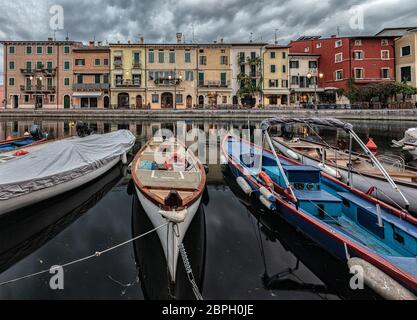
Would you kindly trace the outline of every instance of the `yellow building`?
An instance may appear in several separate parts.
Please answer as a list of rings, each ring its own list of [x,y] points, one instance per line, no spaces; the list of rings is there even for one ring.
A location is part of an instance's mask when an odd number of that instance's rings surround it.
[[[397,82],[402,82],[406,81],[410,85],[417,87],[417,48],[417,29],[411,29],[406,31],[403,36],[399,38],[395,41],[396,59],[396,78]],[[415,103],[417,100],[417,96],[411,98]]]
[[[267,45],[263,54],[263,103],[265,106],[272,105],[278,106],[279,105],[285,105],[289,104],[289,98],[290,94],[289,87],[289,46],[271,45]]]
[[[230,44],[226,44],[221,41],[219,43],[207,44],[200,44],[198,47],[198,83],[197,102],[199,106],[206,105],[210,105],[214,106],[230,104],[232,103],[232,86],[231,82],[232,76],[230,58]]]
[[[192,44],[186,44],[182,43],[182,35],[177,33],[177,44],[146,44],[146,77],[145,81],[147,101],[152,109],[167,108],[185,109],[194,107],[196,103],[197,89],[196,83],[197,71],[197,46]]]
[[[130,44],[132,43],[122,44],[118,43],[110,45],[111,53],[111,102],[112,108],[122,109],[125,108],[144,108],[148,106],[148,101],[146,100],[145,87],[145,83],[144,79],[146,62],[145,61],[145,48],[143,43],[137,44]]]

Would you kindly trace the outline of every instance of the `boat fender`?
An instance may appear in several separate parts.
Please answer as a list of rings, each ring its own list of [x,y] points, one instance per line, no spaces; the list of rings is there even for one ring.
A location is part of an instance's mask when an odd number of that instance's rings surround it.
[[[271,210],[275,210],[276,208],[275,204],[266,199],[262,194],[259,198],[260,202],[268,209]]]
[[[366,145],[367,146],[369,150],[374,151],[378,149],[378,146],[376,144],[373,140],[374,139],[370,137]]]
[[[252,189],[251,187],[243,177],[238,177],[236,180],[237,183],[245,194],[250,195],[252,193]]]
[[[288,157],[293,159],[296,160],[300,160],[298,154],[293,151],[288,149],[286,152]]]
[[[121,156],[121,160],[122,164],[126,165],[128,162],[127,157],[127,153],[125,153]]]
[[[15,151],[14,156],[20,157],[21,156],[23,156],[29,154],[29,152],[24,150],[20,150],[16,152]]]
[[[378,294],[384,298],[388,300],[417,300],[416,296],[393,279],[382,271],[366,261],[362,259],[358,258],[352,258],[348,260],[348,265],[351,270],[355,267],[360,267],[363,271],[364,283]]]
[[[276,200],[274,196],[269,190],[264,187],[261,187],[259,190],[262,196],[267,200],[271,202],[275,202]]]
[[[272,180],[268,175],[266,172],[262,171],[259,174],[259,178],[263,181],[266,186],[272,190],[274,189],[274,185]]]
[[[163,217],[169,221],[175,223],[183,223],[187,215],[187,209],[185,209],[183,210],[178,211],[172,210],[174,211],[168,211],[160,210],[159,213]]]
[[[323,164],[324,163],[319,163],[318,166],[323,172],[337,179],[341,179],[342,177],[339,171],[333,168]]]

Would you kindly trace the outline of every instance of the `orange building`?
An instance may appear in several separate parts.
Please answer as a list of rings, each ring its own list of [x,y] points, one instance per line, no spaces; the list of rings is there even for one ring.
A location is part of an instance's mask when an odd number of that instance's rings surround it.
[[[73,85],[72,104],[73,108],[110,108],[110,48],[106,46],[102,46],[101,43],[90,42],[88,46],[81,46],[73,49],[73,55],[74,59],[73,78]]]

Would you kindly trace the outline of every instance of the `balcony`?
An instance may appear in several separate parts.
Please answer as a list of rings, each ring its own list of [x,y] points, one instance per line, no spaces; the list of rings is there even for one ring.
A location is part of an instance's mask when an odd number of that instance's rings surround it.
[[[56,87],[54,86],[34,85],[21,85],[20,87],[21,91],[23,91],[27,93],[55,93],[56,89]]]
[[[116,80],[115,85],[118,88],[138,87],[141,87],[141,81],[139,80]]]
[[[230,86],[230,80],[226,81],[213,81],[199,82],[199,86],[201,87],[216,88],[226,88]]]
[[[123,64],[121,60],[115,60],[114,63],[114,68],[119,69],[121,69],[123,66]]]
[[[33,76],[37,73],[43,73],[45,76],[50,77],[54,77],[56,74],[57,68],[45,68],[42,66],[43,67],[32,69],[24,68],[20,69],[21,73],[27,76]]]
[[[163,78],[159,78],[154,80],[155,85],[160,86],[173,86],[178,85],[181,83],[182,79],[178,78],[177,79]]]
[[[110,84],[73,84],[73,90],[76,91],[105,91],[110,89]]]
[[[141,63],[138,61],[134,61],[132,64],[132,68],[135,69],[141,69]]]

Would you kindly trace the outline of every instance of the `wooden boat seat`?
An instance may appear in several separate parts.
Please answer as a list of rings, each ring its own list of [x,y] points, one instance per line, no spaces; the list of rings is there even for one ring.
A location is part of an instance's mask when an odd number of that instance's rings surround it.
[[[199,186],[201,179],[200,173],[195,171],[187,172],[179,172],[159,170],[137,170],[136,174],[139,180],[146,187],[152,189],[164,189],[169,190],[173,189],[180,190],[196,190]]]

